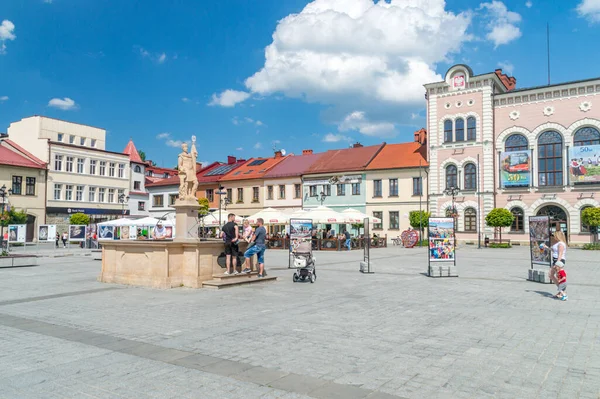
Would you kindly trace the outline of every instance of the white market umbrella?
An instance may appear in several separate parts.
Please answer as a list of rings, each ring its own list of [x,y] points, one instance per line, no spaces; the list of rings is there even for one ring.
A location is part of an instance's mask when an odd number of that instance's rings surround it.
[[[368,215],[355,209],[349,208],[341,212],[344,215],[352,222],[350,223],[363,223],[365,218],[368,218],[371,223],[382,223],[381,219],[370,215]]]
[[[98,226],[113,226],[117,227],[122,226],[130,226],[134,225],[134,219],[120,218],[116,219],[105,222],[97,223]]]
[[[320,207],[309,209],[311,210],[301,217],[313,219],[313,223],[320,224],[344,224],[348,223],[347,218],[342,214],[333,210],[333,209],[323,206],[318,206]]]
[[[249,224],[256,224],[258,218],[262,218],[264,220],[264,224],[268,225],[287,224],[289,222],[290,216],[285,214],[278,210],[271,208],[266,208],[251,216],[246,219],[251,223]]]
[[[227,223],[227,216],[230,212],[225,210],[221,210],[221,220],[219,220],[219,211],[218,210],[209,213],[203,217],[204,227],[220,227]],[[242,218],[236,215],[235,218],[235,222],[239,224],[243,222]]]
[[[162,220],[152,217],[146,217],[139,219],[135,220],[131,220],[125,225],[138,226],[154,226],[158,224],[160,222],[166,227],[170,227],[174,226],[174,222],[167,220]]]

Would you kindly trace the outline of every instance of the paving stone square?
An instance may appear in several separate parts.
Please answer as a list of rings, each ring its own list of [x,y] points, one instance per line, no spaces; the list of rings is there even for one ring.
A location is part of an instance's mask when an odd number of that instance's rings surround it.
[[[100,262],[74,250],[65,257],[42,257],[37,267],[0,269],[0,398],[393,398],[600,398],[600,266],[597,253],[570,249],[567,269],[569,301],[553,300],[556,286],[528,281],[529,250],[526,246],[509,249],[481,249],[466,245],[457,248],[457,278],[427,278],[427,249],[394,247],[371,250],[373,274],[359,273],[362,252],[317,252],[317,283],[293,283],[285,251],[267,250],[266,263],[269,274],[280,277],[278,282],[220,290],[197,290],[186,288],[160,290],[99,283]]]

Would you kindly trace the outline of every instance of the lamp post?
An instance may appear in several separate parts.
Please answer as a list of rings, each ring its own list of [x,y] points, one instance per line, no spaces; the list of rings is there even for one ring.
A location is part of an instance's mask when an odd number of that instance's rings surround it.
[[[446,195],[452,196],[451,197],[452,203],[452,207],[451,209],[452,215],[456,222],[456,216],[455,199],[457,195],[458,195],[460,191],[457,187],[452,186],[447,188],[442,192]],[[458,226],[454,226],[455,230]]]
[[[224,186],[219,186],[218,190],[215,194],[219,195],[219,229],[220,231],[221,220],[222,222],[221,215],[222,199],[222,195],[226,195],[227,193],[226,191],[222,191],[224,190]]]
[[[131,197],[127,196],[123,193],[124,194],[119,195],[118,200],[122,205],[122,219],[125,214],[125,210],[124,209],[125,202],[128,202],[130,198]]]
[[[6,197],[11,195],[13,190],[9,189],[7,190],[5,185],[3,185],[0,189],[0,197],[2,201],[0,205],[0,216],[1,218],[4,214],[5,206],[5,199]],[[4,226],[3,223],[0,227],[0,251],[4,250]]]

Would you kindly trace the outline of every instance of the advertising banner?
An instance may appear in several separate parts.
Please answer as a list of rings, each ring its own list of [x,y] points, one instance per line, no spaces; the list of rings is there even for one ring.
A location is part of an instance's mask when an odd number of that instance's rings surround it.
[[[503,152],[500,156],[500,175],[501,187],[512,187],[529,186],[531,181],[531,170],[530,153],[527,149],[523,151]]]
[[[26,241],[26,225],[9,225],[8,228],[8,242],[15,243],[25,243]]]
[[[583,146],[571,147],[569,151],[569,166],[570,182],[575,184],[580,183],[587,183],[600,182],[600,145],[589,145],[587,146]]]
[[[99,225],[98,228],[98,239],[101,240],[113,240],[114,238],[114,231],[115,227],[114,226],[106,225]]]
[[[40,225],[38,228],[38,241],[43,241],[54,242],[56,239],[56,225]]]
[[[429,225],[428,229],[429,241],[429,262],[455,262],[455,243],[454,218],[429,218]]]
[[[293,253],[304,254],[308,254],[312,253],[312,237],[313,223],[311,219],[290,219],[290,251]]]
[[[549,266],[551,266],[550,232],[550,216],[531,216],[529,219],[530,247],[531,253],[531,268],[535,264]]]
[[[70,225],[69,228],[69,241],[85,241],[86,235],[86,227],[88,226],[82,225]]]

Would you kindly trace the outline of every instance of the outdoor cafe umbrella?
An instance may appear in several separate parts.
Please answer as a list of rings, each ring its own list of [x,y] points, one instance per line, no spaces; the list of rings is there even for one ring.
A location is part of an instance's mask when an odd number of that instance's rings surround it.
[[[345,224],[349,223],[346,216],[328,207],[320,206],[311,210],[301,217],[305,218],[312,219],[313,223],[320,224]]]
[[[280,211],[272,208],[266,208],[251,216],[246,219],[251,223],[249,224],[256,224],[258,218],[262,218],[265,225],[278,225],[287,224],[290,219],[290,215],[287,215]]]
[[[203,221],[205,227],[220,227],[227,223],[227,218],[228,212],[221,212],[221,220],[219,220],[219,211],[213,211],[204,216]],[[236,215],[235,218],[235,222],[239,224],[242,223],[243,219]]]
[[[363,223],[365,218],[368,218],[371,223],[382,223],[381,219],[373,216],[368,215],[359,211],[355,209],[349,208],[348,208],[341,212],[341,213],[347,217],[351,222],[355,224],[358,223]]]

